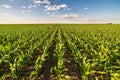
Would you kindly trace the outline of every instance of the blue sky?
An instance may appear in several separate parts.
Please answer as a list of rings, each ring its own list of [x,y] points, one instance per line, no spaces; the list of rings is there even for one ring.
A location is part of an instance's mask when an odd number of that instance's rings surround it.
[[[120,23],[120,0],[0,0],[0,22],[1,24],[6,23]]]

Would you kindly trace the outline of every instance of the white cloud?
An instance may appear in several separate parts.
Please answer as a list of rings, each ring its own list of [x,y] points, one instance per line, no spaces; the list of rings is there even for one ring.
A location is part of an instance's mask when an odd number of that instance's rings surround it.
[[[53,17],[57,15],[57,12],[47,12],[47,14]]]
[[[28,7],[29,9],[36,8],[38,6],[36,5],[29,5]]]
[[[25,13],[25,10],[22,10],[22,13]]]
[[[14,0],[9,0],[12,1],[16,1]]]
[[[69,10],[67,11],[71,10],[71,8],[67,8],[63,10]]]
[[[53,11],[63,9],[67,9],[69,7],[65,4],[60,4],[62,5],[47,5],[43,8],[45,8],[45,10],[49,10]]]
[[[27,12],[31,13],[32,11],[33,10],[28,10],[25,12]]]
[[[33,0],[33,3],[38,4],[50,4],[50,1],[48,0]]]
[[[88,8],[86,7],[83,9],[88,10]]]
[[[11,8],[13,7],[7,4],[4,4],[3,7],[9,9],[7,8]]]
[[[27,12],[30,13],[32,12],[32,10],[23,10],[20,12],[25,13]]]
[[[64,14],[66,15],[61,15],[57,17],[59,18],[66,19],[70,19],[77,18],[79,16],[76,14]]]
[[[52,14],[49,12],[47,12],[47,14]]]
[[[47,12],[47,14],[51,14],[56,15],[58,13],[56,12]]]
[[[94,21],[96,20],[90,17],[87,17],[82,20],[84,21]]]
[[[86,23],[96,23],[103,22],[107,22],[104,20],[101,21],[101,20],[90,17],[85,17],[81,19],[81,22]]]
[[[20,7],[24,9],[27,7],[25,6]]]
[[[8,16],[10,14],[8,13],[3,13],[4,16]]]
[[[91,18],[85,18],[82,20],[87,21],[91,21]]]
[[[52,14],[49,16],[53,17],[56,15]]]

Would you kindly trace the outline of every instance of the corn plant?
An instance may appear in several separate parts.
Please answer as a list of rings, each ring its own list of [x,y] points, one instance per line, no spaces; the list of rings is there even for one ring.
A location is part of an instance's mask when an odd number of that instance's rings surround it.
[[[63,72],[64,70],[65,72],[65,68],[64,61],[65,61],[64,57],[63,57],[65,52],[64,47],[64,45],[62,41],[61,32],[59,28],[58,32],[57,37],[58,35],[57,41],[56,50],[55,50],[57,54],[57,59],[58,61],[57,66],[56,66],[53,68],[57,76],[57,78],[58,80],[62,80],[64,76],[65,77],[66,76],[62,74]]]

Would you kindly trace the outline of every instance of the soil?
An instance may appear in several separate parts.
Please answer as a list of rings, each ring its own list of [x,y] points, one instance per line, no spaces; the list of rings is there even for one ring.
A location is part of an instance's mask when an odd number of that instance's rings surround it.
[[[64,57],[66,61],[65,60],[65,65],[68,70],[69,71],[64,72],[65,74],[71,76],[72,80],[81,80],[82,79],[79,72],[78,68],[75,66],[75,62],[74,62],[72,54],[68,46],[68,43],[64,36],[64,35],[61,34],[63,39],[65,48],[65,52]]]
[[[38,55],[39,55],[43,54],[39,52],[36,52],[36,55],[34,57],[33,62],[28,65],[27,66],[24,70],[23,68],[20,73],[22,72],[23,74],[19,76],[19,79],[13,79],[11,76],[6,78],[6,80],[22,80],[24,77],[24,80],[58,80],[57,79],[55,72],[51,69],[56,66],[57,66],[57,59],[55,55],[57,54],[55,51],[56,47],[56,43],[57,43],[56,39],[58,38],[57,33],[58,33],[58,29],[56,33],[56,34],[52,42],[50,48],[49,46],[48,52],[49,56],[45,57],[45,61],[46,60],[43,66],[44,66],[42,70],[37,79],[34,78],[34,77],[31,79],[30,78],[30,74],[33,70],[34,72],[35,66],[35,60],[37,59]],[[67,40],[66,40],[64,35],[63,34],[62,28],[61,30],[60,28],[61,32],[62,40],[64,44],[65,50],[64,56],[63,56],[65,60],[64,64],[66,69],[68,70],[63,71],[63,74],[66,75],[70,76],[72,79],[73,80],[82,80],[82,78],[80,74],[80,68],[79,66],[75,66],[78,65],[74,62],[73,58],[74,60],[72,53],[72,52],[69,47],[68,44]],[[6,69],[4,70],[10,73],[10,71]],[[0,74],[0,79],[1,77],[1,72]],[[6,66],[2,67],[5,68],[6,68]],[[50,38],[50,34],[48,37]],[[88,79],[91,80],[93,79]],[[0,67],[1,69],[1,65]]]

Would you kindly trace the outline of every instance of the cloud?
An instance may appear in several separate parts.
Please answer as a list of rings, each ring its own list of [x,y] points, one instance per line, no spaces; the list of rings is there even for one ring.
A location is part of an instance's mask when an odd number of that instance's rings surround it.
[[[47,14],[53,17],[57,15],[57,12],[47,12]]]
[[[25,13],[27,12],[30,13],[32,12],[32,10],[23,10],[20,12]]]
[[[53,11],[57,10],[64,9],[64,10],[68,8],[69,7],[65,4],[60,4],[62,5],[47,5],[43,8],[45,8],[45,10],[49,10]]]
[[[33,3],[38,4],[50,4],[50,1],[48,0],[33,0]]]
[[[47,12],[48,15],[52,13],[48,12]]]
[[[96,20],[90,17],[86,17],[88,18],[84,18],[83,21],[96,21]]]
[[[83,9],[88,10],[88,8],[86,7]]]
[[[66,15],[61,15],[57,17],[59,18],[66,19],[70,19],[77,18],[79,16],[76,14],[64,14]]]
[[[13,7],[7,4],[4,4],[3,7],[8,9],[11,8]]]
[[[22,10],[22,13],[25,13],[25,10]]]
[[[14,0],[8,0],[11,1],[16,1]]]
[[[3,13],[4,16],[8,16],[10,14],[8,13]]]
[[[48,5],[50,5],[50,1],[48,0],[32,0],[32,4],[29,5],[25,8],[31,9],[40,7],[41,4]]]
[[[27,10],[27,12],[31,13],[33,11],[31,10]]]
[[[54,14],[55,15],[57,13],[53,12],[47,12],[48,15]]]
[[[20,7],[24,9],[27,7],[25,6]]]
[[[91,21],[93,19],[89,18],[85,18],[82,20],[87,21]]]
[[[38,6],[36,5],[29,5],[28,7],[29,9],[36,8]]]

